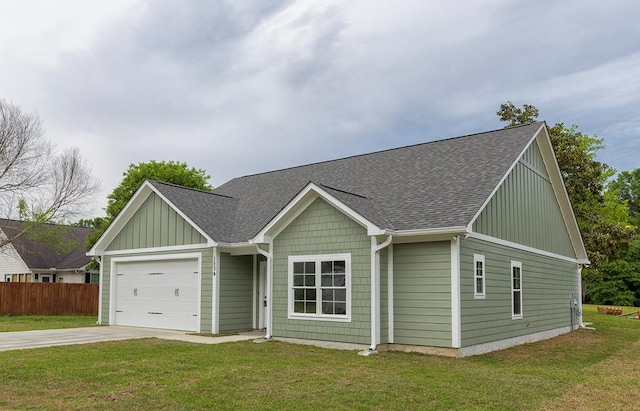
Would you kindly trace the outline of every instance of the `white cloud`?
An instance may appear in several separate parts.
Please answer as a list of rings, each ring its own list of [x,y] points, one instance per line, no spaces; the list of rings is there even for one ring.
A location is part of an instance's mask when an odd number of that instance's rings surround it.
[[[596,132],[607,138],[606,160],[622,170],[638,164],[627,153],[638,148],[628,141],[638,129],[639,77],[634,75],[640,59],[634,39],[640,37],[640,29],[633,17],[640,13],[640,3],[628,0],[614,6],[594,1],[493,1],[480,3],[456,1],[344,1],[332,0],[264,1],[141,1],[138,5],[98,3],[94,8],[79,1],[73,4],[78,10],[51,11],[51,21],[25,46],[25,50],[51,49],[41,57],[28,57],[0,47],[0,57],[13,57],[28,68],[18,86],[7,88],[16,103],[40,110],[52,139],[60,145],[79,145],[103,180],[105,194],[117,184],[128,164],[152,159],[185,161],[192,166],[208,169],[216,185],[235,176],[438,138],[501,127],[494,113],[505,100],[538,105],[545,120],[578,123],[585,132]],[[19,74],[19,64],[2,69],[3,76]],[[0,37],[17,31],[0,29]]]

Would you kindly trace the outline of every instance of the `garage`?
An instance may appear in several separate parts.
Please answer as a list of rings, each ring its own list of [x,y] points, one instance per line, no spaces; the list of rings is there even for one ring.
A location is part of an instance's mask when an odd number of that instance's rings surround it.
[[[192,331],[199,331],[199,292],[200,274],[198,258],[168,258],[159,260],[135,260],[123,259],[119,261],[114,261],[115,301],[113,324],[120,325]]]

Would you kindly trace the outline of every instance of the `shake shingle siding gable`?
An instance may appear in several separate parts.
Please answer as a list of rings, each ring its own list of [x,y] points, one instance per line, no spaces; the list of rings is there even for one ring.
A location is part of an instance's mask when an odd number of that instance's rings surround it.
[[[251,238],[268,222],[301,190],[311,181],[315,183],[348,193],[354,193],[367,199],[368,206],[376,209],[371,218],[378,216],[380,220],[372,222],[380,227],[395,230],[408,230],[462,226],[468,224],[543,123],[533,124],[395,149],[237,178],[217,188],[214,192],[238,199],[237,218],[231,242],[241,242]]]

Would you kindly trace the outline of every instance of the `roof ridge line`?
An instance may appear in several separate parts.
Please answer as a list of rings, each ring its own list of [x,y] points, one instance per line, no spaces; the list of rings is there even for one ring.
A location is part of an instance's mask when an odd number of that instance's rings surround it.
[[[365,199],[369,200],[369,198],[363,195],[362,195],[333,187],[320,183],[320,186],[336,191],[351,195],[359,197]]]
[[[234,197],[217,193],[212,190],[210,191],[203,190],[195,188],[184,186],[177,184],[165,182],[160,181],[152,179],[148,179],[148,181],[163,185],[169,186],[182,189],[208,194],[231,199],[237,199]]]
[[[510,130],[517,128],[525,127],[540,123],[541,124],[546,123],[543,121],[537,121],[531,123],[515,125],[486,131],[473,133],[464,135],[445,138],[397,147],[390,148],[376,151],[358,154],[337,158],[299,165],[292,166],[268,171],[250,174],[234,178],[229,181],[263,175],[306,167],[340,161],[353,158],[362,157],[414,147],[458,139],[471,137],[483,134],[487,134],[501,131]]]

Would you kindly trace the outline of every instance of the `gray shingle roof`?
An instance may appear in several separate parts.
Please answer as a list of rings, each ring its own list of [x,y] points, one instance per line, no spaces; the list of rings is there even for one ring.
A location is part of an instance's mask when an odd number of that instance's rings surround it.
[[[187,216],[190,220],[216,241],[225,241],[232,236],[238,200],[224,195],[178,186],[176,185],[149,180],[152,185],[157,188],[160,192],[164,196]]]
[[[20,236],[11,243],[14,247],[29,269],[47,269],[51,268],[62,269],[81,269],[92,259],[86,255],[85,244],[87,238],[92,230],[88,228],[67,226],[51,224],[44,224],[33,227],[31,233]],[[2,219],[0,223],[0,229],[10,238],[21,232],[26,223],[21,221]],[[52,241],[57,241],[57,246],[53,245]]]
[[[157,183],[153,183],[177,206],[216,241],[233,242],[244,242],[253,237],[270,221],[310,182],[320,186],[380,228],[396,230],[432,229],[467,225],[539,129],[545,123],[540,122],[531,124],[420,144],[236,178],[208,193]]]

